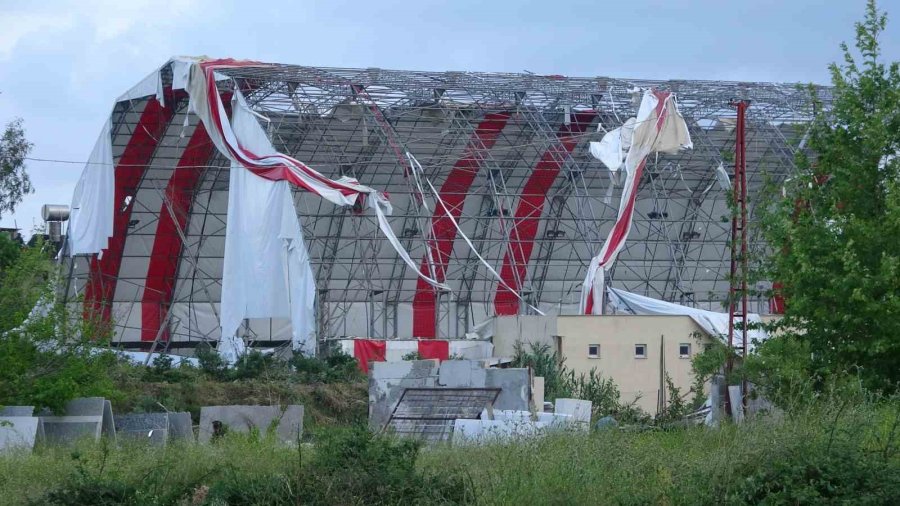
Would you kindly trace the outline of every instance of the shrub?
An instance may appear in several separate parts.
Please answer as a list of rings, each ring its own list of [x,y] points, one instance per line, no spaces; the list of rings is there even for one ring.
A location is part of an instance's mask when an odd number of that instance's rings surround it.
[[[327,383],[360,381],[364,375],[359,371],[356,359],[343,353],[337,352],[323,358],[317,357],[307,357],[296,353],[291,359],[289,363],[297,374],[300,381],[307,383]]]
[[[195,357],[198,361],[199,368],[203,373],[212,378],[222,380],[226,379],[228,375],[228,366],[224,359],[206,342],[201,342],[195,349]]]

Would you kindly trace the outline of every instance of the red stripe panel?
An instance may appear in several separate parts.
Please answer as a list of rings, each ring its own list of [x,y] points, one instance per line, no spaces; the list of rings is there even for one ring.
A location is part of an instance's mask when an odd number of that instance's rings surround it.
[[[376,340],[358,339],[354,341],[354,357],[357,359],[359,368],[364,372],[368,374],[369,366],[369,362],[378,362],[385,361],[386,351],[386,341],[382,340]]]
[[[152,96],[148,101],[134,130],[115,168],[114,215],[113,235],[99,260],[96,256],[91,259],[89,277],[85,289],[84,309],[86,316],[92,319],[99,318],[99,323],[106,324],[110,321],[112,301],[121,264],[125,242],[138,185],[169,123],[174,115],[174,107],[164,107]],[[166,103],[173,105],[174,98],[167,88]],[[126,196],[132,196],[130,204],[123,209]]]
[[[457,221],[461,215],[466,196],[480,168],[484,152],[491,149],[510,117],[510,113],[494,113],[486,115],[476,128],[462,155],[450,171],[439,191],[439,196],[446,206],[446,211],[436,204],[435,214],[432,219],[432,233],[433,241],[430,246],[435,270],[435,279],[440,282],[444,281],[457,232],[456,227],[447,215],[448,211]],[[436,336],[436,290],[419,276],[413,303],[413,336],[418,337],[432,338]],[[422,259],[421,272],[430,275],[427,255]]]
[[[145,288],[142,299],[142,322],[141,341],[155,340],[173,298],[179,258],[183,247],[183,241],[178,231],[185,229],[196,186],[215,152],[215,148],[202,124],[198,123],[167,185],[165,192],[166,198],[171,204],[171,213],[165,202],[161,204],[157,229],[149,262]],[[161,337],[165,341],[169,340],[168,329]]]
[[[516,292],[520,290],[519,280],[525,278],[547,194],[560,171],[563,162],[579,143],[579,135],[583,134],[597,113],[591,112],[573,113],[570,125],[562,124],[557,133],[558,142],[546,150],[530,175],[523,188],[515,214],[515,219],[509,237],[508,247],[500,273],[502,281]],[[495,314],[500,315],[516,315],[519,309],[519,301],[514,293],[501,284],[498,288],[495,298]]]
[[[449,360],[449,342],[445,340],[424,340],[418,342],[418,354],[424,359],[428,359]]]

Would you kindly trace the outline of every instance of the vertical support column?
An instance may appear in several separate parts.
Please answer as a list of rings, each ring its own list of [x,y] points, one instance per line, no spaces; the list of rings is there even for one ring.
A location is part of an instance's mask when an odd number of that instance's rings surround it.
[[[748,235],[747,221],[746,156],[746,140],[745,135],[746,111],[749,106],[749,100],[739,100],[731,103],[737,110],[733,196],[734,207],[732,213],[729,307],[728,342],[730,351],[734,346],[735,328],[738,321],[741,328],[742,343],[741,350],[743,360],[746,360],[748,348],[748,291],[747,287],[748,265],[747,247]],[[747,395],[747,381],[742,381],[741,389],[742,395],[742,409],[746,411]],[[726,367],[729,373],[733,371],[733,358],[730,354]],[[730,413],[730,398],[726,396],[726,412]]]

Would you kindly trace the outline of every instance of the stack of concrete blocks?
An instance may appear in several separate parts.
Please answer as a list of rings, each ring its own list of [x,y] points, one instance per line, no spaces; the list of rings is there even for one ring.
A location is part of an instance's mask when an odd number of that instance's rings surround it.
[[[246,433],[254,429],[258,430],[260,434],[265,436],[273,426],[275,431],[274,437],[279,441],[286,444],[298,444],[302,434],[304,410],[303,405],[273,406],[239,405],[230,406],[207,406],[201,408],[199,433],[198,440],[202,443],[210,442],[213,438],[215,431],[214,427],[218,422],[227,431]]]
[[[505,369],[485,368],[481,361],[459,360],[449,360],[440,362],[432,360],[397,362],[375,362],[369,376],[369,427],[372,431],[379,432],[384,428],[405,389],[412,388],[444,387],[453,388],[500,388],[501,392],[494,405],[494,409],[522,410],[527,411],[531,409],[531,380],[528,370],[515,368]]]
[[[589,431],[592,413],[592,402],[587,400],[563,398],[559,398],[555,400],[555,414],[571,416],[572,423],[583,431]]]
[[[418,360],[416,361],[381,362],[374,362],[369,377],[369,429],[374,432],[380,432],[386,425],[401,396],[406,388],[422,388],[438,386],[438,377],[439,363],[434,360]]]
[[[47,443],[67,444],[82,439],[90,439],[98,442],[101,437],[106,437],[115,443],[116,435],[111,405],[108,400],[100,397],[91,397],[89,398],[78,398],[68,402],[65,407],[63,416],[54,416],[47,412],[41,415],[45,435]]]
[[[183,412],[170,412],[166,413],[152,413],[121,415],[115,417],[115,427],[118,435],[144,441],[157,446],[165,446],[167,442],[177,440],[190,441],[194,440],[191,418],[189,413]]]
[[[29,451],[44,440],[44,432],[42,420],[38,417],[33,416],[34,406],[7,406],[0,409],[0,454],[17,451]]]

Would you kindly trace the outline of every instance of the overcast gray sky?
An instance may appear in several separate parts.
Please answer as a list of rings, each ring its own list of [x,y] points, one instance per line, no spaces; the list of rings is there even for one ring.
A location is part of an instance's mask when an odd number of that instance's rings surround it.
[[[35,158],[85,161],[115,98],[173,55],[204,55],[310,65],[434,70],[523,71],[565,75],[828,83],[827,64],[840,58],[839,43],[853,41],[853,22],[862,19],[865,0],[556,0],[534,1],[490,0],[334,0],[276,1],[156,0],[42,1],[0,0],[0,121],[23,117]],[[37,191],[22,204],[15,215],[3,215],[2,226],[16,224],[27,232],[40,221],[40,206],[45,203],[68,203],[82,167],[75,165],[31,161],[27,167]],[[900,60],[900,0],[880,0],[879,7],[889,12],[889,26],[883,42],[887,60]]]

